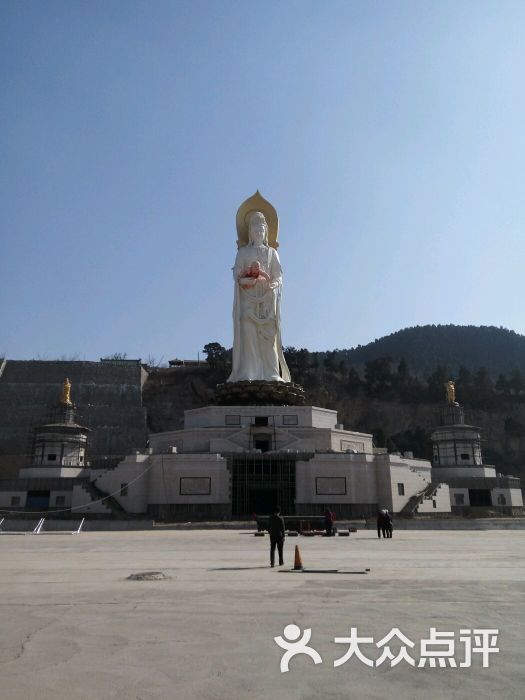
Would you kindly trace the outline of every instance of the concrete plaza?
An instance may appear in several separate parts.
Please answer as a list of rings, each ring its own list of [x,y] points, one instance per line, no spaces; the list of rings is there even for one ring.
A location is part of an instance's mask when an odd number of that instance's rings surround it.
[[[319,700],[400,698],[421,699],[523,698],[525,678],[522,634],[525,608],[525,539],[523,531],[395,531],[393,540],[379,540],[373,531],[359,531],[348,538],[290,538],[285,543],[286,570],[292,566],[294,545],[299,543],[305,567],[355,572],[370,568],[370,573],[292,573],[268,566],[268,537],[258,538],[246,531],[212,530],[166,531],[91,533],[77,535],[1,536],[0,607],[0,697],[4,700],[58,699],[189,700],[267,699]],[[490,654],[490,668],[482,668],[480,654],[474,654],[471,668],[417,668],[420,640],[427,637],[431,626],[457,635],[462,628],[499,628],[499,653]],[[403,661],[392,669],[388,661],[372,669],[354,657],[336,669],[333,662],[344,654],[348,646],[334,643],[334,637],[347,637],[355,626],[359,635],[379,641],[395,626],[415,643],[416,669]],[[310,645],[322,655],[323,663],[318,665],[304,655],[291,659],[289,673],[280,673],[281,651],[273,641],[290,622],[313,630]],[[147,571],[163,572],[164,580],[128,580],[129,575]],[[360,649],[372,659],[381,651],[365,643]],[[457,662],[463,659],[463,647],[458,645]],[[394,640],[391,645],[394,654],[400,646]]]

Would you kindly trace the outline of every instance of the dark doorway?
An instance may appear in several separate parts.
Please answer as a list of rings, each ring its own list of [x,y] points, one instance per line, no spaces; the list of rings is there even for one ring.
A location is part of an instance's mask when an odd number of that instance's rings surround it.
[[[271,447],[271,440],[266,438],[255,438],[254,441],[254,445],[255,449],[260,449],[262,453],[263,452],[267,452],[270,451]]]
[[[27,496],[26,504],[26,508],[43,509],[47,509],[49,506],[50,495],[50,491],[41,491],[35,490],[33,491],[28,491]]]
[[[244,455],[232,455],[228,461],[232,476],[232,515],[246,517],[254,513],[262,515],[271,513],[274,506],[279,504],[284,515],[295,515],[295,458],[278,454],[246,454]]]
[[[250,513],[255,513],[258,515],[270,515],[274,510],[275,506],[280,505],[279,500],[279,490],[276,488],[266,488],[249,488],[248,499]]]
[[[490,490],[484,489],[469,489],[469,496],[470,506],[485,507],[492,505],[491,500],[491,495]]]

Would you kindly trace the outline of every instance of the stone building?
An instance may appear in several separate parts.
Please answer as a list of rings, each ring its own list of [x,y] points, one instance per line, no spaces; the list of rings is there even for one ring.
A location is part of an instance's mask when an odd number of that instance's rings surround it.
[[[120,513],[124,511],[114,500],[99,492],[94,483],[96,476],[106,471],[120,460],[114,456],[102,456],[96,452],[94,461],[90,460],[89,451],[93,446],[88,443],[93,431],[79,422],[77,406],[70,399],[71,384],[67,378],[63,384],[62,396],[48,408],[42,422],[35,425],[25,452],[19,455],[23,463],[16,476],[0,475],[0,508],[3,516],[13,513],[35,513],[66,517],[87,513],[109,516],[114,515],[115,510]]]
[[[410,456],[392,455],[372,447],[372,435],[346,430],[338,423],[336,411],[310,406],[210,406],[185,412],[184,427],[180,430],[151,434],[148,449],[129,455],[116,468],[91,475],[98,490],[112,494],[126,512],[171,520],[248,518],[252,513],[267,514],[278,503],[286,515],[320,515],[328,506],[340,518],[372,516],[382,507],[394,512],[449,513],[451,508],[448,486],[431,482],[431,463]]]
[[[77,421],[90,427],[89,448],[91,462],[115,462],[136,447],[145,446],[147,438],[147,413],[142,400],[142,390],[148,374],[139,360],[108,360],[98,362],[84,361],[36,361],[6,360],[0,361],[0,479],[16,477],[19,469],[28,466],[35,427],[51,421],[53,411],[65,377],[69,377],[74,387]]]
[[[144,434],[140,443],[123,458],[104,461],[98,452],[89,453],[93,430],[78,418],[86,411],[61,397],[33,429],[31,446],[18,475],[0,480],[0,510],[7,511],[43,512],[106,517],[145,516],[162,520],[235,519],[249,518],[253,513],[266,514],[278,503],[287,515],[320,515],[328,506],[340,519],[374,515],[381,507],[402,515],[483,512],[490,509],[513,515],[523,511],[519,479],[497,474],[495,467],[483,463],[479,428],[465,424],[463,406],[448,402],[440,411],[440,425],[433,431],[433,462],[414,458],[411,454],[390,454],[373,446],[371,435],[346,429],[338,421],[336,411],[307,405],[292,406],[278,405],[209,406],[185,411],[182,429]],[[81,393],[75,385],[75,396]]]
[[[267,514],[278,503],[287,515],[320,515],[327,506],[340,518],[372,516],[382,507],[394,512],[446,513],[450,511],[449,487],[431,481],[431,465],[427,461],[387,453],[372,446],[372,435],[346,430],[338,423],[336,411],[310,406],[210,406],[185,412],[184,427],[180,430],[150,434],[149,447],[134,451],[116,466],[103,467],[98,463],[92,465],[85,455],[87,428],[76,423],[74,407],[61,405],[56,413],[57,421],[36,426],[31,463],[20,470],[19,478],[0,482],[0,506],[3,510],[60,511],[70,508],[72,514],[147,516],[167,520],[248,518],[254,513]]]
[[[495,466],[484,464],[482,454],[480,428],[465,424],[464,407],[454,401],[442,406],[440,413],[440,424],[433,432],[431,438],[433,445],[432,478],[449,484],[452,512],[462,514],[481,512],[488,509],[511,515],[523,513],[523,504],[520,478],[498,474]]]

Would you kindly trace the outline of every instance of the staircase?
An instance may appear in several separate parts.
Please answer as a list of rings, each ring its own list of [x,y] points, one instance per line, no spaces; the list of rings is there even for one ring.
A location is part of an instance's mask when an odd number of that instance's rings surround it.
[[[411,497],[398,514],[402,516],[413,516],[416,510],[425,498],[429,497],[439,488],[439,483],[435,482],[430,482],[418,493]]]
[[[129,516],[119,502],[112,496],[98,488],[93,482],[87,480],[82,483],[83,488],[87,491],[93,501],[99,501],[103,498],[102,502],[110,511],[112,516],[118,519],[128,519]]]

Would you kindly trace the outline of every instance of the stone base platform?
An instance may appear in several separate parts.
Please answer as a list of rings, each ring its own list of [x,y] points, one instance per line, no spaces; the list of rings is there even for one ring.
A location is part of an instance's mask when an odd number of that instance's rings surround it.
[[[292,382],[262,381],[241,381],[218,385],[215,393],[216,403],[220,405],[303,405],[305,401],[305,392],[301,386]]]

